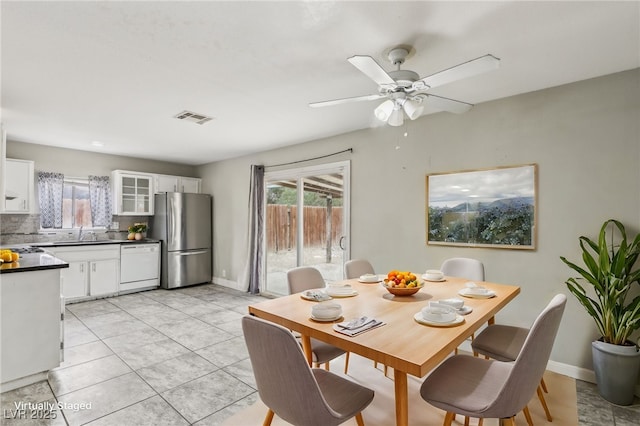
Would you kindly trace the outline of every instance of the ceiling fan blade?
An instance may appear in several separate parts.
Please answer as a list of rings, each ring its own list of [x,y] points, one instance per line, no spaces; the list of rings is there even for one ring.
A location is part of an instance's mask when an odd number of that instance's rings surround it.
[[[426,101],[427,106],[438,110],[450,112],[455,113],[462,113],[466,112],[471,109],[473,105],[468,103],[447,98],[430,94],[428,93]]]
[[[390,86],[394,87],[397,86],[395,81],[371,56],[367,56],[356,55],[348,58],[348,61],[380,86]]]
[[[489,71],[494,70],[499,68],[500,59],[497,58],[490,54],[486,55],[455,66],[423,78],[413,83],[412,87],[417,90],[423,90],[447,84],[459,80],[467,78]]]
[[[379,99],[387,97],[386,95],[378,94],[371,94],[373,95],[368,95],[353,97],[332,100],[310,103],[309,106],[312,107],[321,107],[330,106],[347,103],[363,101],[367,101]]]

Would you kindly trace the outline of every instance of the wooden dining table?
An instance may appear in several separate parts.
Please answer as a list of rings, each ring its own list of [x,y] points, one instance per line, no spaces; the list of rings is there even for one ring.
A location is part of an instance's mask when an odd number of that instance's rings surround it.
[[[446,276],[442,282],[425,282],[420,291],[412,296],[394,296],[379,283],[363,283],[356,279],[340,281],[331,285],[350,285],[358,294],[348,297],[333,298],[342,306],[343,316],[331,322],[319,322],[310,317],[312,306],[317,302],[304,299],[300,294],[294,294],[250,305],[248,309],[250,314],[281,325],[301,334],[305,355],[311,365],[311,350],[310,339],[315,338],[393,368],[394,380],[396,422],[398,426],[408,426],[408,373],[419,378],[423,377],[445,359],[464,341],[484,324],[492,322],[495,315],[520,293],[519,286],[484,282],[475,283],[495,292],[495,298],[472,298],[459,296],[459,290],[465,289],[468,280]],[[421,324],[413,317],[431,302],[453,297],[462,298],[473,311],[463,316],[464,321],[454,326],[433,326]],[[349,320],[363,316],[383,321],[385,324],[352,337],[334,331],[333,324]]]

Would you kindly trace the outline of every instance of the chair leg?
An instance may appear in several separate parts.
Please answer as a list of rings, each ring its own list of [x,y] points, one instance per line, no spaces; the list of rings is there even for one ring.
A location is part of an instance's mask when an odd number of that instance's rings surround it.
[[[274,412],[270,409],[269,409],[263,423],[263,426],[270,426],[274,416]]]
[[[385,363],[384,368],[384,373],[385,377],[387,376],[388,368],[388,367]]]
[[[331,363],[327,362],[323,365],[325,365],[325,369],[326,371],[330,371],[330,364]]]
[[[537,390],[537,394],[545,412],[547,420],[552,423],[552,417],[549,410],[547,405],[542,391],[540,386],[538,386]]]
[[[451,412],[447,412],[444,420],[443,426],[451,426],[452,424],[452,422],[455,417],[455,413]]]
[[[479,426],[483,426],[483,418],[479,418],[478,425]]]
[[[360,412],[355,415],[356,422],[358,426],[364,426],[364,422],[363,420],[362,413]]]
[[[548,393],[548,390],[546,384],[543,377],[542,379],[541,377],[541,381],[540,384],[542,388],[545,393]]]
[[[470,418],[467,416],[465,416],[464,422],[464,426],[469,426],[469,424]]]
[[[529,426],[533,426],[533,421],[531,417],[530,410],[529,412],[528,406],[526,406],[523,408],[523,412],[526,419],[527,423]]]
[[[349,357],[350,353],[348,352],[346,352],[345,361],[344,374],[347,374],[349,363]]]
[[[503,418],[499,419],[499,425],[502,426],[515,426],[515,422],[513,417],[509,418]]]

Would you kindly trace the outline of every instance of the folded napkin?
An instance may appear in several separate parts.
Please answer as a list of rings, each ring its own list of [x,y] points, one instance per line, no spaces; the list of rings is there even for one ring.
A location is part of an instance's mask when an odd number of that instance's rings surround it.
[[[330,296],[333,295],[339,296],[344,295],[350,295],[354,293],[354,288],[349,285],[346,285],[342,286],[329,286],[325,288],[325,290]]]
[[[304,293],[305,297],[318,301],[323,301],[330,300],[331,298],[328,294],[323,291],[313,291],[309,290]]]
[[[491,291],[486,288],[478,286],[474,287],[470,287],[466,289],[467,294],[476,295],[486,295],[490,293],[490,292]]]
[[[364,316],[348,321],[338,323],[333,326],[333,329],[338,332],[350,336],[354,336],[366,331],[377,327],[385,324],[384,322],[371,318]]]

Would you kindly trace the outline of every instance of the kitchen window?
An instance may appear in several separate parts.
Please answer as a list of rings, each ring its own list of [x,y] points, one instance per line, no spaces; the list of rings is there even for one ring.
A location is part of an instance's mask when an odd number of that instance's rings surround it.
[[[89,184],[88,179],[74,178],[75,179],[65,178],[63,186],[62,225],[62,229],[70,229],[83,227],[88,228],[93,226],[92,222],[90,201],[89,194]]]

